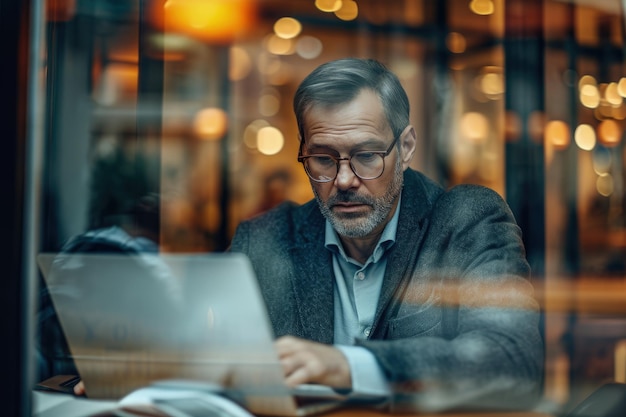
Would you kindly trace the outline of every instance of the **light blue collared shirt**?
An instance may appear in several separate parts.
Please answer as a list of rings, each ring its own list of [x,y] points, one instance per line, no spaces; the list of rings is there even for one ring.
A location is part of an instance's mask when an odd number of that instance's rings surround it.
[[[353,395],[388,395],[390,391],[387,381],[374,355],[368,350],[362,347],[354,346],[354,339],[359,338],[368,338],[372,327],[387,264],[386,254],[389,248],[394,245],[399,217],[400,203],[399,201],[395,213],[385,228],[371,256],[363,264],[347,256],[337,234],[327,220],[325,228],[325,247],[332,252],[333,270],[335,278],[334,293],[334,345],[341,350],[348,359],[352,375]]]

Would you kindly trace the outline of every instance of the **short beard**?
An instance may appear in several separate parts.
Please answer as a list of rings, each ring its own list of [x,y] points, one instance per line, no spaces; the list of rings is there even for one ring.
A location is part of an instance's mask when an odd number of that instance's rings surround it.
[[[382,197],[374,198],[367,196],[358,195],[352,191],[339,191],[325,203],[320,197],[315,187],[312,187],[321,212],[339,235],[350,238],[361,238],[367,236],[386,220],[393,207],[394,203],[401,193],[403,184],[403,176],[402,163],[398,157],[395,167],[394,177],[386,192]],[[368,205],[374,209],[367,217],[362,218],[360,214],[348,214],[338,215],[333,212],[331,207],[339,202],[355,202]]]

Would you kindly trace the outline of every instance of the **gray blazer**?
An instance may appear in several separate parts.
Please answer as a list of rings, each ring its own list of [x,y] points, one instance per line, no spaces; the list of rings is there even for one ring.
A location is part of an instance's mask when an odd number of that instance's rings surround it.
[[[393,411],[486,407],[525,408],[531,406],[540,390],[543,371],[543,343],[538,328],[538,307],[534,297],[520,231],[507,205],[494,191],[476,185],[461,185],[446,191],[419,172],[406,170],[396,242],[391,249],[372,331],[368,339],[355,340],[355,344],[367,348],[374,354],[392,386],[394,394],[390,402]],[[333,343],[333,276],[330,252],[324,248],[324,218],[313,200],[301,206],[286,203],[260,216],[240,224],[232,241],[231,250],[248,254],[257,274],[276,336],[292,335],[328,344]]]

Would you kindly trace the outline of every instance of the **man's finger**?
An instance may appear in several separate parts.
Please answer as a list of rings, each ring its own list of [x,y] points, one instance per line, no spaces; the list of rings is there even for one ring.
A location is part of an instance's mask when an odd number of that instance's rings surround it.
[[[288,375],[285,379],[286,384],[290,387],[295,387],[298,385],[306,383],[311,382],[309,373],[306,367],[302,366],[295,369],[292,373]]]
[[[73,388],[74,394],[78,396],[81,396],[85,394],[85,388],[84,383],[81,379]]]
[[[299,339],[291,336],[284,336],[274,341],[275,348],[279,355],[279,357],[283,356],[288,355],[299,350],[298,346],[301,344]]]

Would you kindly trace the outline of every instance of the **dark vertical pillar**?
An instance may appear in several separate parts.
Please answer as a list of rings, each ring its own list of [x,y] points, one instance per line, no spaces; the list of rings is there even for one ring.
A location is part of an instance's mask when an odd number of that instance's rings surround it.
[[[0,297],[0,332],[3,342],[3,367],[2,372],[4,381],[1,392],[2,415],[13,416],[30,416],[30,377],[29,366],[31,347],[27,332],[30,315],[26,288],[28,284],[24,278],[23,264],[24,226],[23,204],[25,192],[24,185],[27,106],[27,88],[29,37],[29,16],[30,2],[26,0],[0,0],[0,48],[3,62],[0,66],[0,86],[3,118],[0,127],[0,136],[3,144],[0,156],[0,179],[2,186],[2,214],[0,218],[0,228],[2,235],[0,246],[2,269]]]
[[[564,198],[567,204],[567,225],[565,233],[564,244],[565,273],[571,276],[577,276],[579,272],[579,239],[577,191],[578,184],[576,180],[578,176],[578,147],[572,143],[565,152],[566,164],[566,173],[564,177],[563,189],[566,194]],[[575,21],[575,5],[571,3],[568,7],[569,25],[565,40],[568,62],[568,69],[570,74],[577,74],[578,47],[574,31]],[[574,132],[578,122],[578,89],[576,79],[569,79],[568,92],[568,104],[571,132],[571,137],[574,138]]]
[[[522,122],[522,134],[519,139],[506,143],[506,198],[522,230],[528,259],[532,269],[533,276],[536,281],[543,280],[545,269],[545,217],[544,150],[543,141],[532,138],[529,127],[533,114],[542,114],[544,110],[544,43],[542,23],[543,19],[543,0],[511,0],[506,2],[505,17],[505,48],[506,110],[516,113]]]
[[[431,17],[434,24],[428,34],[429,48],[424,65],[431,73],[424,77],[424,91],[431,95],[433,105],[425,118],[426,130],[433,141],[427,141],[427,148],[425,153],[434,157],[425,159],[425,172],[431,172],[435,180],[445,187],[450,186],[450,162],[448,157],[449,153],[450,123],[449,124],[451,93],[451,84],[449,64],[450,54],[446,45],[446,38],[449,31],[447,9],[448,1],[427,2],[424,6],[426,15]]]
[[[230,242],[229,235],[230,192],[230,158],[228,149],[229,145],[230,129],[227,129],[226,133],[221,139],[220,145],[221,163],[221,170],[220,201],[220,212],[221,220],[216,239],[216,251],[222,251],[226,250]],[[230,105],[230,82],[228,78],[229,64],[229,48],[226,46],[220,46],[217,56],[218,57],[219,73],[223,78],[220,94],[221,98],[220,103],[223,110],[228,112]]]
[[[532,281],[539,293],[543,293],[545,286],[545,174],[543,138],[532,138],[530,127],[534,114],[544,114],[544,57],[545,49],[543,31],[543,0],[508,0],[505,6],[505,37],[504,41],[506,93],[505,98],[505,111],[515,113],[522,122],[521,138],[505,143],[505,186],[506,198],[521,229],[529,263],[531,267]],[[543,312],[540,317],[540,332],[545,337],[545,317]]]
[[[158,27],[164,27],[150,22],[156,17],[150,14],[151,8],[155,2],[159,4],[160,0],[140,0],[138,35],[138,72],[136,138],[138,142],[138,149],[143,149],[142,158],[135,161],[137,176],[147,175],[146,184],[156,187],[160,184],[161,164],[160,151],[156,153],[150,151],[156,141],[160,145],[162,138],[164,70],[163,50],[155,51],[156,46],[152,46],[150,50],[146,48]],[[141,193],[158,190],[143,190],[139,187]],[[159,230],[154,230],[156,238],[160,235]],[[159,213],[153,213],[158,219],[160,211],[158,207]],[[148,165],[143,167],[139,165],[144,163]],[[137,194],[136,198],[143,197]]]
[[[567,205],[565,213],[566,217],[566,226],[563,239],[563,263],[561,271],[565,276],[576,277],[580,271],[580,259],[577,192],[578,164],[578,147],[572,143],[563,153],[563,171],[561,187],[561,197]],[[574,359],[577,355],[574,335],[577,319],[577,311],[568,311],[566,318],[566,328],[561,338],[561,342],[570,359],[569,377],[570,387],[570,398],[577,397],[576,391],[580,388],[575,383],[579,370]],[[568,7],[569,28],[566,33],[565,46],[568,62],[568,69],[571,74],[578,74],[577,69],[578,47],[574,31],[575,21],[575,5],[571,3]],[[568,107],[571,130],[571,137],[574,138],[574,131],[578,123],[578,86],[577,82],[578,76],[572,77],[568,85]]]

